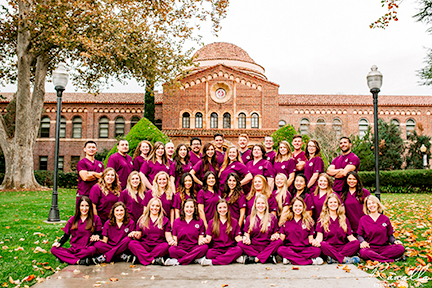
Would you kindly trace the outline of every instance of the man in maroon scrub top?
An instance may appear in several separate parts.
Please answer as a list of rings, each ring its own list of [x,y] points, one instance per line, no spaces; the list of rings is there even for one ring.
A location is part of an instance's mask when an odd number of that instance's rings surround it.
[[[241,155],[241,158],[243,162],[244,165],[252,159],[251,151],[252,150],[248,149],[249,138],[247,134],[240,134],[238,138],[238,145],[239,151]]]
[[[297,134],[293,136],[292,144],[294,148],[293,154],[293,158],[296,162],[296,174],[303,173],[305,164],[307,160],[305,154],[306,153],[302,150],[303,142],[302,136],[298,134]]]
[[[196,137],[193,137],[190,141],[191,151],[189,152],[190,156],[190,162],[192,163],[192,167],[193,166],[198,162],[201,160],[201,147],[202,143],[200,138]]]
[[[340,137],[340,148],[343,154],[335,158],[334,158],[327,170],[327,174],[336,178],[333,185],[333,190],[340,195],[348,172],[353,171],[358,172],[360,164],[360,160],[357,155],[354,154],[351,150],[352,145],[351,140],[347,137]]]
[[[83,149],[86,157],[80,160],[77,165],[78,180],[77,189],[77,202],[82,195],[89,196],[91,187],[97,183],[98,179],[102,176],[102,172],[104,171],[104,166],[102,162],[94,159],[94,157],[97,151],[97,144],[93,141],[87,141],[85,144]]]
[[[266,151],[266,160],[270,161],[270,162],[273,166],[276,153],[273,149],[274,142],[272,136],[265,136],[263,145],[264,144]]]
[[[223,148],[224,138],[225,137],[221,134],[218,133],[214,135],[214,141],[213,141],[215,145],[217,162],[220,168],[222,166],[224,159],[225,156]]]
[[[169,143],[165,144],[165,153],[170,164],[171,164],[173,160],[173,156],[175,151],[175,146],[173,142],[167,142]]]
[[[122,189],[123,191],[126,187],[127,181],[129,175],[133,170],[133,161],[131,156],[127,154],[129,150],[129,144],[127,140],[123,139],[118,142],[117,149],[119,151],[111,155],[108,160],[107,167],[111,167],[115,170],[118,175]]]

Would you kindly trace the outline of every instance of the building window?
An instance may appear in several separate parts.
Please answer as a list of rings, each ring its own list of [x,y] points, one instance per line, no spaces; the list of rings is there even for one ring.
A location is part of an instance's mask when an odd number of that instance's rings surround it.
[[[70,170],[72,171],[76,171],[78,162],[79,162],[80,158],[80,156],[71,156]]]
[[[279,128],[283,127],[287,124],[286,123],[284,120],[280,120],[279,123]]]
[[[414,133],[416,124],[415,120],[411,119],[408,119],[406,122],[406,134],[407,138]]]
[[[324,119],[321,118],[316,121],[316,126],[319,127],[325,127],[326,123]]]
[[[59,137],[62,138],[66,138],[66,118],[63,116],[61,116],[60,125]]]
[[[360,119],[359,124],[359,136],[361,140],[367,133],[369,125],[368,120],[364,119]]]
[[[336,134],[338,137],[341,136],[342,132],[342,122],[339,118],[335,118],[334,120],[333,118],[332,124],[332,128],[336,133]]]
[[[210,121],[210,128],[218,128],[218,117],[217,113],[213,112],[212,114],[211,112]]]
[[[125,121],[123,117],[117,117],[115,121],[115,137],[122,136],[124,136],[125,132]]]
[[[241,129],[246,129],[246,114],[244,113],[240,113],[238,117],[238,128]]]
[[[99,121],[99,138],[108,138],[109,136],[109,119],[106,117],[101,117]]]
[[[182,128],[190,128],[190,114],[188,112],[184,112],[186,113],[183,113],[182,118]]]
[[[72,121],[72,138],[76,138],[78,139],[82,138],[82,118],[77,116],[78,117],[74,117]]]
[[[141,119],[137,116],[133,116],[131,119],[130,123],[131,127],[130,126],[131,130],[140,120]]]
[[[304,135],[309,133],[310,121],[308,120],[310,119],[305,118],[301,119],[300,124],[300,131],[301,135]]]
[[[251,116],[251,128],[255,128],[258,129],[259,127],[259,115],[257,113],[253,113]]]
[[[399,130],[400,128],[400,124],[399,120],[395,119],[391,119],[391,123],[395,125],[395,127],[396,125]]]
[[[203,128],[203,117],[202,113],[199,112],[195,114],[195,128]]]
[[[42,138],[49,138],[50,136],[50,119],[48,116],[44,116],[43,118],[42,116],[40,128],[40,133],[39,137]]]
[[[156,119],[155,122],[155,126],[160,130],[162,130],[162,120],[160,119]]]
[[[230,129],[231,127],[231,115],[228,113],[224,113],[223,116],[223,128],[225,128]]]
[[[48,156],[39,156],[39,170],[47,170],[48,166]]]
[[[64,156],[59,156],[58,161],[58,170],[63,171],[64,169]]]

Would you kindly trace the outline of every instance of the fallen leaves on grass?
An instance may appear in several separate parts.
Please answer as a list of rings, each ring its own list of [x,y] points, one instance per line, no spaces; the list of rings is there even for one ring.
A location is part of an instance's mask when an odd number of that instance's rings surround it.
[[[108,279],[112,282],[116,282],[120,280],[117,278],[111,277],[113,278]]]
[[[34,249],[34,251],[32,252],[37,253],[46,253],[48,252],[44,249],[38,246]]]
[[[24,282],[29,282],[33,280],[34,278],[35,280],[35,275],[33,274],[31,275],[30,275],[24,278],[22,281],[22,282],[26,281]]]

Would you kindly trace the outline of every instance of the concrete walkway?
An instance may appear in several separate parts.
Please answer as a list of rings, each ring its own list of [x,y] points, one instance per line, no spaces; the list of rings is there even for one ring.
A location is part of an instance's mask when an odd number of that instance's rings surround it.
[[[261,264],[249,265],[233,264],[226,266],[219,266],[203,267],[199,265],[178,266],[170,267],[137,265],[133,268],[127,263],[116,263],[103,266],[82,266],[72,265],[55,274],[48,280],[34,286],[35,288],[54,287],[58,288],[65,287],[73,287],[77,288],[94,287],[180,287],[196,288],[225,287],[231,288],[274,287],[313,287],[352,288],[356,287],[367,288],[380,287],[378,280],[352,265],[347,265],[351,270],[347,273],[342,266],[325,264],[320,266],[297,266],[300,270],[293,270],[293,265],[271,264]],[[109,278],[118,278],[117,282],[112,282]]]

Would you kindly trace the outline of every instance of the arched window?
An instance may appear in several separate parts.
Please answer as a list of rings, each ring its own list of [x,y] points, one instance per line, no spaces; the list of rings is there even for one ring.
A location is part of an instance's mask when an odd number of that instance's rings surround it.
[[[123,117],[117,117],[115,121],[115,137],[122,136],[125,134],[125,121]]]
[[[45,116],[41,118],[40,131],[39,137],[42,138],[49,138],[50,136],[50,118],[47,116]]]
[[[130,126],[131,130],[139,121],[141,119],[137,116],[133,116],[131,119],[130,123],[131,127]]]
[[[66,118],[63,116],[61,116],[60,125],[59,137],[62,138],[66,138]]]
[[[416,124],[415,120],[412,119],[408,119],[406,122],[406,134],[407,138],[414,133]]]
[[[366,135],[368,130],[369,124],[368,120],[364,119],[360,119],[359,122],[359,135],[360,139],[361,139]]]
[[[300,131],[301,135],[304,135],[309,133],[310,121],[308,120],[310,119],[305,118],[301,119],[300,124]]]
[[[195,128],[203,128],[203,117],[202,113],[198,112],[195,115]]]
[[[104,116],[105,117],[101,117],[99,121],[99,138],[108,138],[109,136],[109,120],[108,118]]]
[[[251,116],[251,128],[253,128],[258,129],[259,127],[259,115],[257,113],[253,113]]]
[[[82,138],[82,118],[78,116],[77,116],[73,118],[72,123],[72,138]]]
[[[286,123],[284,120],[280,120],[279,123],[279,128],[283,127],[287,124]]]
[[[244,113],[240,113],[238,116],[238,128],[241,129],[246,129],[246,114]]]
[[[320,118],[318,119],[317,119],[316,123],[316,127],[325,127],[326,123],[324,119]]]
[[[400,124],[399,120],[395,119],[391,119],[391,123],[395,125],[395,127],[396,125],[399,130],[400,128]]]
[[[218,114],[214,112],[212,114],[211,112],[210,121],[210,128],[218,128]]]
[[[190,114],[188,112],[184,112],[182,115],[182,128],[190,128]]]
[[[223,116],[223,128],[225,128],[230,129],[231,127],[231,115],[228,113],[224,113]]]
[[[342,132],[342,122],[339,118],[335,118],[334,120],[333,118],[332,124],[332,128],[336,133],[336,134],[338,137],[341,136]]]
[[[160,119],[156,119],[155,122],[155,126],[160,130],[162,130],[162,120]]]

